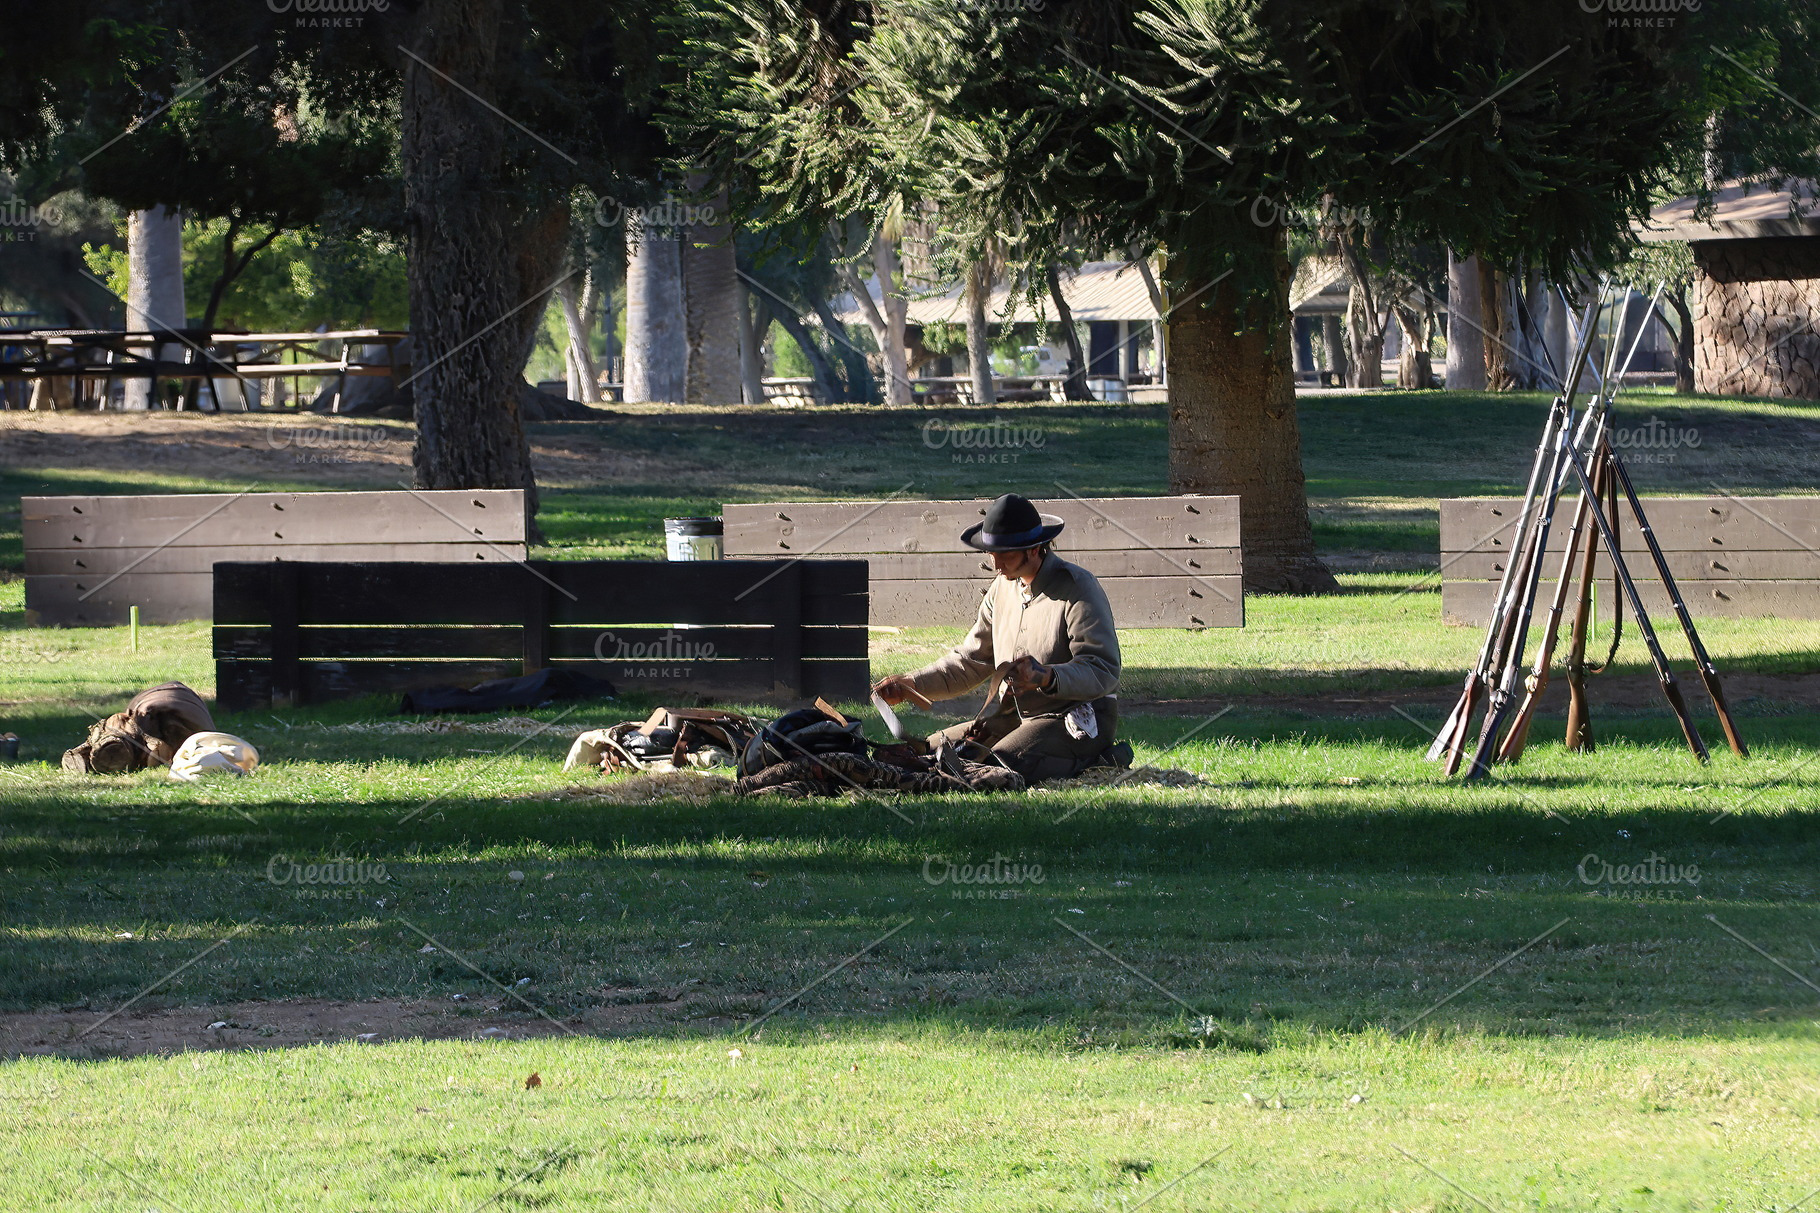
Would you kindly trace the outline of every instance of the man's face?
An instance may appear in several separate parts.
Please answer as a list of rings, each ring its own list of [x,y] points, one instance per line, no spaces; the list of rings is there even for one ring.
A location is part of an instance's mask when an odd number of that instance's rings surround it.
[[[1035,549],[1019,551],[991,553],[994,568],[998,574],[1010,580],[1020,580],[1034,573],[1041,561],[1040,553]]]

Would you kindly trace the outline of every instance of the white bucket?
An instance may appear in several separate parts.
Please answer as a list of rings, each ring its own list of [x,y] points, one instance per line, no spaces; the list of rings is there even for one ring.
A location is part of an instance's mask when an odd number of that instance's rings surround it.
[[[692,518],[665,518],[664,523],[666,559],[670,561],[689,561],[718,560],[723,558],[723,525],[721,517],[696,517]]]

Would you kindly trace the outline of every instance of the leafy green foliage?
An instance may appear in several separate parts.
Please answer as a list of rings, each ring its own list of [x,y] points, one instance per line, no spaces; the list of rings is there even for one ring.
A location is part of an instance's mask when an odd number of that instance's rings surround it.
[[[217,321],[220,327],[256,331],[294,331],[326,325],[332,328],[373,327],[400,329],[408,327],[404,249],[395,237],[362,230],[343,236],[329,236],[316,229],[280,232],[225,291]],[[184,271],[187,301],[206,300],[220,273],[220,244],[229,221],[218,219],[184,224]],[[84,244],[84,256],[89,269],[123,299],[128,285],[124,228],[117,228],[115,244]],[[247,235],[256,239],[270,230],[254,228]]]

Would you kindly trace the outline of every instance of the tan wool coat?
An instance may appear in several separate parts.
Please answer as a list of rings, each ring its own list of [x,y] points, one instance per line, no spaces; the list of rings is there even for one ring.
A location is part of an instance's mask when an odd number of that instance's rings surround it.
[[[1009,694],[999,711],[1015,711],[1024,718],[1063,715],[1075,704],[1112,694],[1117,688],[1122,662],[1110,606],[1102,588],[1093,574],[1051,553],[1046,556],[1025,603],[1022,582],[995,576],[982,601],[976,622],[966,640],[948,654],[910,676],[918,691],[932,699],[950,699],[988,682],[996,671],[1027,654],[1056,671],[1053,692],[1027,691],[1012,704]]]

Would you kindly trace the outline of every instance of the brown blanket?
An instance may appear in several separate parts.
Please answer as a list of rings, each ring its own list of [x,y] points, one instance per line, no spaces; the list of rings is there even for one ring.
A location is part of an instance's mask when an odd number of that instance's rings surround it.
[[[61,766],[72,773],[120,773],[155,766],[168,766],[185,740],[195,733],[214,731],[213,718],[199,695],[185,684],[173,681],[141,692],[130,701],[126,709],[90,726],[86,742],[65,752]]]

